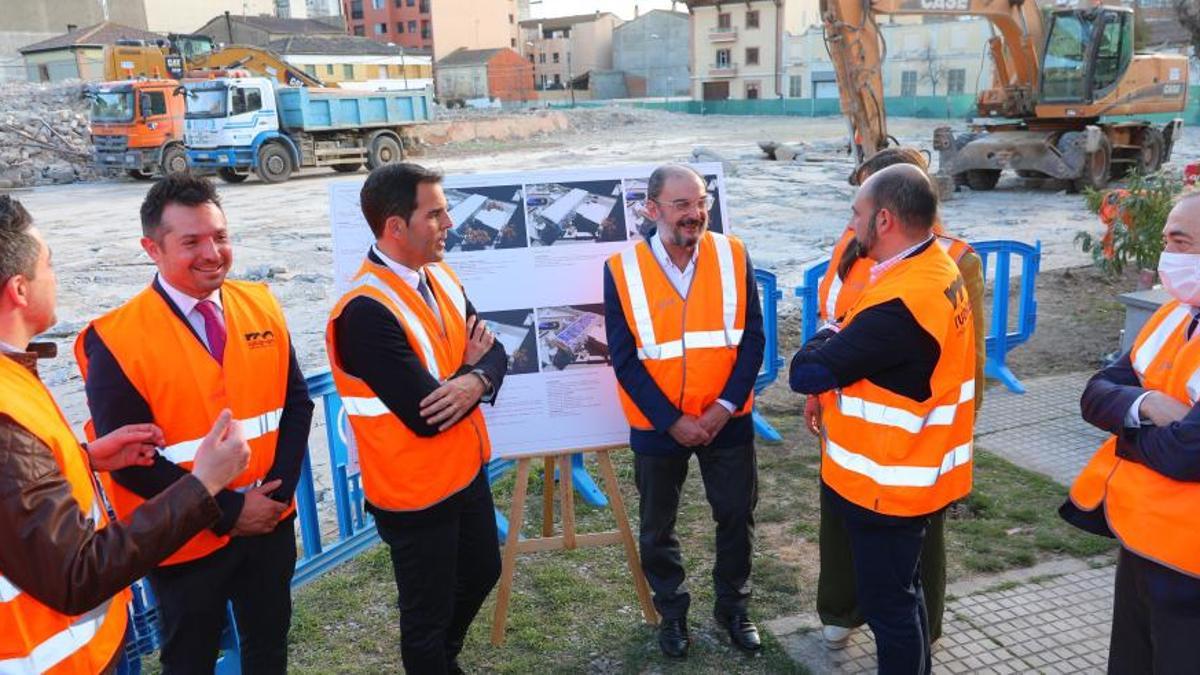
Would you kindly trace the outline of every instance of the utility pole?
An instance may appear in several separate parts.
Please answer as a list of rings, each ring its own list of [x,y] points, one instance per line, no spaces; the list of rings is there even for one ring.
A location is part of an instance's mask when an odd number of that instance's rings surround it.
[[[576,104],[575,98],[575,94],[572,71],[572,46],[568,38],[567,47],[567,84],[570,91],[571,107],[574,108]]]

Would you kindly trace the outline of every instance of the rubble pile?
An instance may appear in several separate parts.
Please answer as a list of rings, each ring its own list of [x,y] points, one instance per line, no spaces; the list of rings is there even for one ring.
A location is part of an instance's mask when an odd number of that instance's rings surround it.
[[[83,83],[78,81],[62,83],[43,84],[16,81],[0,83],[0,188],[7,188],[95,179],[101,175],[91,164],[92,149],[88,121],[89,102],[83,97]]]

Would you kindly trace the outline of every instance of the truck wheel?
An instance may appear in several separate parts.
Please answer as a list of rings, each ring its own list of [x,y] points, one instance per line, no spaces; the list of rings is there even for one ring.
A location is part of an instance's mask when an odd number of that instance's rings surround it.
[[[147,181],[153,179],[153,173],[147,172],[137,169],[130,169],[126,171],[127,175],[136,180]]]
[[[395,139],[388,136],[379,136],[373,141],[368,155],[367,164],[368,168],[372,170],[381,166],[401,161],[403,158],[403,153],[400,145]]]
[[[353,164],[344,164],[332,165],[332,169],[336,172],[341,173],[352,173],[358,171],[362,167],[362,163],[357,163]]]
[[[1146,129],[1142,139],[1142,146],[1138,155],[1136,167],[1139,174],[1144,176],[1158,171],[1163,162],[1164,138],[1158,129],[1150,127]]]
[[[241,183],[248,179],[249,174],[242,173],[238,173],[234,170],[227,167],[217,169],[218,176],[226,183],[235,184]]]
[[[268,183],[278,183],[286,181],[293,171],[292,160],[286,148],[277,143],[269,143],[260,149],[258,155],[258,163],[256,172],[260,179]]]
[[[1072,181],[1072,191],[1080,192],[1086,189],[1100,190],[1108,184],[1111,168],[1111,145],[1107,138],[1102,136],[1099,148],[1094,152],[1086,154],[1081,176]]]
[[[189,167],[186,152],[183,147],[177,145],[173,145],[164,150],[161,164],[161,168],[164,175],[184,174],[189,172]]]
[[[995,188],[999,180],[1001,174],[1001,170],[987,169],[975,169],[966,171],[966,181],[968,186],[974,191],[988,191]]]

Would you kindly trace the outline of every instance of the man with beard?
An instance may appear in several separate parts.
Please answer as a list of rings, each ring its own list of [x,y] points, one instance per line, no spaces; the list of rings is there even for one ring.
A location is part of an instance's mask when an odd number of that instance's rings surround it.
[[[198,444],[219,412],[227,407],[242,424],[252,453],[248,468],[216,495],[221,519],[192,539],[148,576],[159,604],[164,642],[160,658],[166,673],[212,673],[228,601],[232,601],[241,639],[243,671],[258,673],[285,673],[291,609],[290,583],[296,562],[293,496],[306,450],[313,407],[279,304],[264,284],[226,280],[232,261],[232,248],[224,213],[213,185],[204,178],[186,174],[169,176],[151,187],[141,207],[142,245],[159,270],[149,285],[126,303],[95,320],[81,332],[75,346],[96,433],[104,434],[129,423],[155,423],[166,440],[151,466],[133,466],[113,472],[112,504],[123,518],[192,471]]]
[[[971,487],[975,373],[974,328],[966,286],[953,260],[936,241],[933,228],[939,212],[936,190],[919,167],[901,163],[876,172],[863,185],[853,202],[851,223],[862,256],[874,261],[861,296],[836,324],[819,332],[791,360],[790,383],[792,390],[809,395],[833,393],[821,410],[822,476],[823,499],[848,535],[860,609],[876,638],[879,667],[881,673],[929,673],[931,668],[929,627],[920,573],[920,554],[930,517],[969,493]]]
[[[630,443],[635,455],[635,476],[639,494],[641,562],[662,619],[658,637],[660,649],[669,657],[685,658],[689,643],[687,617],[690,601],[675,525],[682,487],[692,454],[696,455],[716,526],[715,600],[714,617],[738,648],[753,654],[761,648],[757,629],[748,617],[754,510],[757,500],[757,479],[752,418],[753,388],[763,357],[765,338],[752,262],[741,240],[708,231],[708,213],[713,204],[702,177],[688,166],[669,164],[657,168],[649,178],[646,215],[658,225],[655,234],[608,260],[604,272],[606,329],[621,402],[631,428]]]

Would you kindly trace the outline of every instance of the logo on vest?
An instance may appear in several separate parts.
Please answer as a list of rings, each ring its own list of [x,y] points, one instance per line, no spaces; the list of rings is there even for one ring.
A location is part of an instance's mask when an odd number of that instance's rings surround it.
[[[268,330],[260,332],[253,332],[243,333],[249,349],[259,349],[273,346],[275,343],[275,337],[273,331]]]

